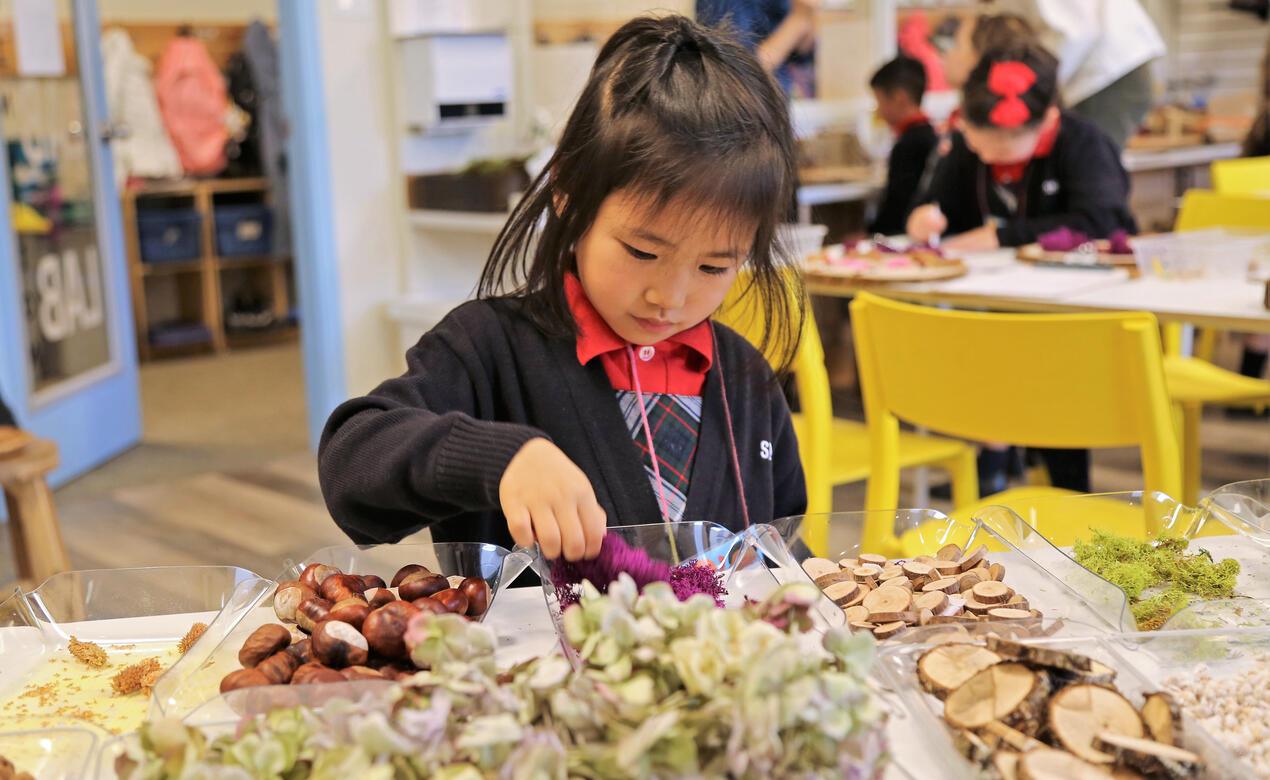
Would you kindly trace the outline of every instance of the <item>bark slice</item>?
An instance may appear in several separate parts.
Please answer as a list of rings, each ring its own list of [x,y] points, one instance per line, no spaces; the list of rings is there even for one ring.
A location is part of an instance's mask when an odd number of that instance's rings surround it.
[[[917,665],[918,676],[923,689],[941,698],[965,684],[973,676],[981,671],[1002,661],[1000,656],[978,645],[962,644],[953,644],[936,647],[927,651],[919,658]]]
[[[944,715],[949,724],[957,728],[980,728],[994,720],[999,720],[1007,725],[1020,726],[1025,730],[1035,730],[1040,724],[1040,709],[1049,688],[1046,676],[1017,663],[1000,663],[982,670],[949,694],[945,700]]]
[[[1076,684],[1064,688],[1051,698],[1048,709],[1050,731],[1062,746],[1080,758],[1093,763],[1112,763],[1113,756],[1094,747],[1095,736],[1109,734],[1140,738],[1144,736],[1145,731],[1141,717],[1131,703],[1116,691],[1094,684]]]
[[[1095,736],[1093,746],[1112,755],[1116,761],[1148,775],[1180,780],[1197,777],[1203,766],[1203,760],[1199,755],[1175,746],[1162,744],[1149,739],[1135,738],[1115,733],[1102,733]]]
[[[1091,671],[1093,660],[1087,656],[1071,652],[1025,644],[1011,640],[998,637],[990,637],[985,644],[989,649],[1005,658],[1019,661],[1030,665],[1055,668],[1066,671],[1086,673]]]
[[[1017,777],[1021,780],[1106,780],[1112,776],[1101,768],[1090,764],[1064,751],[1046,748],[1030,751],[1020,757],[1017,768]]]
[[[1152,739],[1165,745],[1177,745],[1180,730],[1181,712],[1176,700],[1164,691],[1146,695],[1141,711],[1142,718]]]

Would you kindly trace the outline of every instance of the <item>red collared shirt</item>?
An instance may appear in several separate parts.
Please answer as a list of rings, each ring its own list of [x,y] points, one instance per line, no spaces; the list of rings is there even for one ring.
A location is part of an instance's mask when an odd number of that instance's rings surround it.
[[[713,333],[708,320],[671,336],[655,345],[634,347],[641,389],[644,393],[664,393],[701,396],[713,356]],[[625,340],[614,332],[590,302],[576,276],[568,274],[565,281],[567,299],[578,329],[576,354],[580,364],[585,365],[598,356],[614,389],[621,391],[635,391]]]
[[[930,123],[930,117],[923,112],[917,111],[902,121],[892,126],[893,133],[898,137],[902,135],[908,130],[916,126]]]
[[[1061,127],[1061,118],[1049,128],[1042,132],[1031,157],[1027,161],[1005,164],[995,164],[991,166],[994,181],[1001,184],[1012,184],[1022,180],[1026,167],[1032,160],[1047,157],[1052,151]]]

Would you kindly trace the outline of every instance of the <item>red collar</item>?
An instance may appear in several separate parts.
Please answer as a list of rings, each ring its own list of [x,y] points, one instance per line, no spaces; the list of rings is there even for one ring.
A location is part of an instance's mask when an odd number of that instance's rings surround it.
[[[653,345],[651,354],[646,348],[636,347],[635,351],[639,356],[641,389],[647,392],[672,393],[683,395],[700,395],[713,358],[713,334],[710,323],[706,320]],[[634,385],[630,370],[630,362],[625,350],[628,343],[612,330],[588,299],[580,282],[574,274],[566,274],[565,289],[568,303],[578,329],[576,351],[578,362],[584,366],[599,356],[615,390],[634,390]]]
[[[930,123],[930,118],[924,113],[919,110],[910,115],[905,119],[898,123],[892,126],[893,132],[898,136],[902,135],[910,129],[917,126]]]
[[[1047,157],[1052,151],[1061,127],[1061,117],[1052,126],[1042,132],[1030,159],[1021,162],[992,165],[992,172],[995,182],[1002,184],[1011,184],[1022,180],[1027,165],[1033,160]]]

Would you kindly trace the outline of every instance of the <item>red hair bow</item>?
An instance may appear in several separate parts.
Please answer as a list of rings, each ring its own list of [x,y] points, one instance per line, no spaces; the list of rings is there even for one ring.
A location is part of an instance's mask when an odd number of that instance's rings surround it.
[[[1021,96],[1036,82],[1036,74],[1029,66],[1016,61],[994,63],[988,72],[987,85],[989,90],[1001,98],[988,116],[994,125],[1004,128],[1014,128],[1024,124],[1031,118],[1031,113]]]

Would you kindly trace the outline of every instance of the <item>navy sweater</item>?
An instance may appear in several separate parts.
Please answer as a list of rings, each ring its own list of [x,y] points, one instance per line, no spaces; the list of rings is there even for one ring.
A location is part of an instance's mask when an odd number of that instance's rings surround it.
[[[926,167],[938,142],[938,136],[929,121],[924,121],[908,127],[897,139],[890,153],[888,164],[886,187],[875,218],[870,227],[872,233],[886,235],[900,235],[906,232],[908,216],[918,196]]]
[[[435,541],[479,541],[513,546],[499,507],[498,486],[508,463],[526,441],[539,436],[549,438],[588,475],[610,526],[661,522],[657,499],[619,409],[616,395],[598,358],[585,366],[578,364],[575,340],[548,336],[529,321],[515,298],[468,302],[454,310],[407,353],[407,373],[339,406],[328,420],[319,448],[319,476],[326,503],[336,523],[356,543],[395,542],[427,525]],[[716,359],[706,378],[699,443],[688,493],[684,521],[712,521],[736,530],[743,526],[722,401],[721,376],[726,388],[751,523],[805,512],[805,484],[788,407],[763,358],[743,337],[715,323]]]
[[[948,235],[981,227],[989,216],[999,217],[998,239],[1001,247],[1019,246],[1035,242],[1038,236],[1062,226],[1083,232],[1094,238],[1105,238],[1119,228],[1135,234],[1137,225],[1128,207],[1129,177],[1121,162],[1119,150],[1100,129],[1077,116],[1063,112],[1060,129],[1050,154],[1028,162],[1020,185],[1019,214],[1011,211],[996,191],[990,167],[984,164],[957,133],[950,151],[940,162],[932,179],[929,195],[922,202],[938,202],[948,221]]]

